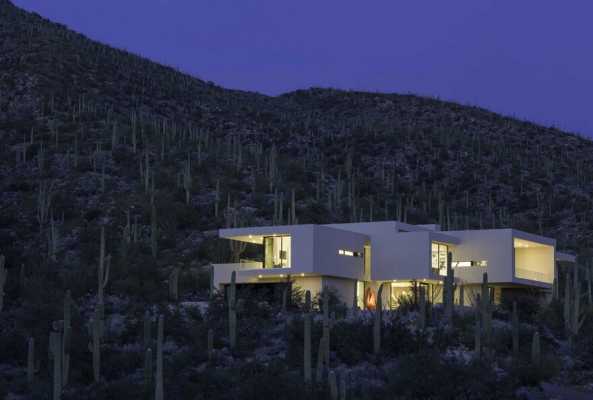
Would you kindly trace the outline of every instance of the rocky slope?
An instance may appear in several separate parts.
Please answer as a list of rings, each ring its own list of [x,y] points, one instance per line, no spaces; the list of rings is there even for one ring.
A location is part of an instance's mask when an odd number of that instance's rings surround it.
[[[107,224],[109,240],[120,241],[127,211],[140,228],[139,241],[149,243],[151,202],[155,203],[161,254],[187,252],[187,261],[203,263],[228,256],[227,246],[210,242],[203,232],[231,223],[243,224],[286,223],[294,191],[295,213],[298,223],[396,218],[419,223],[439,223],[446,229],[489,227],[513,227],[558,237],[560,246],[586,253],[592,244],[593,142],[571,134],[494,114],[482,109],[413,96],[318,89],[302,90],[276,97],[225,89],[87,38],[2,0],[0,4],[0,245],[11,266],[25,262],[38,263],[39,253],[48,254],[48,233],[52,217],[59,236],[52,257],[74,265],[85,262],[79,251],[85,232]],[[40,187],[49,190],[53,201],[44,207]],[[148,182],[142,177],[148,160]],[[162,264],[180,261],[173,256]],[[184,183],[189,186],[187,205]]]

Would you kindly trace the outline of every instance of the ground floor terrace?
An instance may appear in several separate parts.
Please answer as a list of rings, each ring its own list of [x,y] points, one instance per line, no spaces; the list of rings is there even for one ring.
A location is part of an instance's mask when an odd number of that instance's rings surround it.
[[[382,286],[381,295],[383,308],[394,309],[407,302],[416,303],[421,287],[426,295],[426,300],[433,304],[441,304],[443,300],[444,285],[442,280],[436,279],[385,281],[360,281],[336,277],[301,274],[295,275],[286,274],[268,275],[259,273],[250,275],[246,280],[244,275],[236,280],[239,288],[246,287],[255,292],[266,293],[271,301],[277,301],[286,287],[297,293],[303,294],[309,290],[313,298],[318,295],[326,288],[333,292],[348,308],[355,305],[360,309],[375,309],[380,286]],[[551,294],[551,287],[538,287],[514,284],[488,283],[489,296],[496,305],[507,299],[511,299],[517,296],[528,295],[545,298]],[[454,300],[456,305],[471,306],[475,304],[476,296],[482,292],[482,284],[458,282],[454,283]],[[229,284],[221,284],[217,289],[224,290]]]

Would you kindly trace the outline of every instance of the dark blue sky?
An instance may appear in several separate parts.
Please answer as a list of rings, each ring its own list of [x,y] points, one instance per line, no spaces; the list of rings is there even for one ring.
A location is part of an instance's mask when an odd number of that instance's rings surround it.
[[[226,87],[252,90],[274,95],[299,88],[318,86],[427,95],[488,108],[498,112],[593,136],[593,0],[554,1],[546,0],[434,0],[381,0],[365,1],[343,0],[302,0],[298,1],[250,0],[112,0],[91,1],[71,0],[14,0],[15,4],[62,23],[93,38],[143,55]]]

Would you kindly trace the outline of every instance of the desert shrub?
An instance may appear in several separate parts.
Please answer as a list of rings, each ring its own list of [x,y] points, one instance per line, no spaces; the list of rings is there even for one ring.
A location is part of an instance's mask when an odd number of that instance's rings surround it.
[[[506,319],[505,316],[512,314],[513,302],[517,302],[517,308],[521,322],[533,323],[536,319],[536,317],[542,308],[542,300],[539,294],[531,291],[521,291],[512,295],[502,296],[501,305],[495,309],[494,317],[502,319]]]
[[[506,378],[498,378],[496,374],[488,364],[477,361],[466,362],[461,360],[441,356],[438,352],[431,350],[424,350],[418,353],[401,357],[396,367],[392,369],[388,375],[387,392],[396,393],[403,399],[492,399],[511,398],[512,387]]]
[[[542,355],[542,359],[540,365],[533,365],[526,353],[525,356],[514,363],[510,371],[515,386],[535,386],[544,381],[549,380],[559,374],[561,367],[561,361],[556,357],[550,354]]]
[[[332,334],[330,344],[332,351],[334,351],[340,361],[348,365],[353,365],[362,361],[373,352],[373,335],[372,324],[361,321],[353,321],[339,320],[332,328],[331,332]]]
[[[323,296],[327,293],[328,297],[329,311],[331,315],[332,311],[337,316],[342,316],[346,315],[348,308],[342,300],[339,295],[336,289],[330,286],[326,286],[312,299],[312,303],[314,308],[318,308],[323,313]]]
[[[563,305],[562,301],[555,300],[541,308],[537,316],[536,322],[541,325],[548,327],[555,335],[560,336],[564,335],[565,332],[564,327],[563,309]],[[522,317],[523,313],[520,313],[521,317]]]

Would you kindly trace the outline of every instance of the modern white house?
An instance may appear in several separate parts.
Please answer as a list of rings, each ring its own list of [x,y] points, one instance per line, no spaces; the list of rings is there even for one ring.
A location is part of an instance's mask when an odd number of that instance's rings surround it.
[[[460,303],[459,293],[463,292],[464,304],[471,304],[482,280],[483,273],[487,272],[494,301],[498,303],[503,295],[527,289],[544,292],[549,291],[555,278],[557,262],[575,263],[575,256],[556,251],[556,240],[513,229],[496,229],[453,231],[440,231],[439,225],[412,225],[395,221],[314,225],[289,225],[219,229],[219,237],[241,242],[239,253],[248,244],[257,248],[261,256],[256,259],[241,259],[237,263],[213,265],[213,287],[223,289],[230,281],[232,271],[236,271],[236,284],[259,284],[290,283],[316,295],[325,287],[332,287],[346,304],[351,305],[356,301],[359,307],[374,308],[378,286],[383,283],[383,305],[396,307],[400,296],[413,295],[414,288],[424,284],[431,302],[441,303],[443,278],[446,274],[447,254],[451,253],[456,289],[456,301]]]

